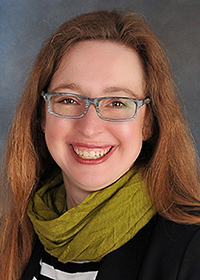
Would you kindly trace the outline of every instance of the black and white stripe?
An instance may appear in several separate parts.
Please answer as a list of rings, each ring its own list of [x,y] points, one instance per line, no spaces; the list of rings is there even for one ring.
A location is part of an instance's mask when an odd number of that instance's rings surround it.
[[[54,257],[45,252],[40,261],[40,268],[37,272],[32,279],[33,280],[87,280],[95,280],[98,272],[99,267],[99,263],[85,262],[69,262],[65,264],[64,264],[60,262]]]
[[[96,279],[97,274],[99,270],[101,262],[69,262],[65,264],[58,261],[58,259],[47,253],[44,249],[43,245],[42,245],[38,239],[35,246],[28,264],[21,279],[22,280],[92,280]]]

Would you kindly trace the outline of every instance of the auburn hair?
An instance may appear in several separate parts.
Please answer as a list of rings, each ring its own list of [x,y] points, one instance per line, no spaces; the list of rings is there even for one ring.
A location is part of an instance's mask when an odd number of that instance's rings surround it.
[[[147,124],[151,132],[149,139],[144,142],[142,150],[136,164],[140,165],[147,188],[157,209],[158,213],[168,219],[182,223],[200,223],[199,211],[200,207],[200,185],[198,161],[192,138],[180,109],[164,48],[147,24],[144,18],[136,13],[116,11],[99,11],[78,16],[61,25],[58,29],[44,45],[37,57],[24,91],[18,104],[6,144],[1,173],[1,210],[0,229],[1,255],[0,274],[2,279],[15,280],[19,279],[29,259],[32,249],[34,237],[34,232],[26,213],[27,206],[30,196],[34,193],[41,178],[49,175],[56,166],[47,149],[41,127],[41,123],[44,116],[44,102],[41,96],[41,91],[47,89],[52,77],[64,54],[68,52],[73,45],[80,41],[91,40],[112,41],[126,46],[136,51],[142,62],[145,75],[146,93],[151,99],[151,103],[147,105]]]

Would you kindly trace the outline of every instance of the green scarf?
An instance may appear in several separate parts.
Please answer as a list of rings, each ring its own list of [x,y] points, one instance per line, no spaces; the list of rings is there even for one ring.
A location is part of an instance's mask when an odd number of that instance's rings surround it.
[[[47,184],[37,191],[28,206],[28,214],[33,224],[35,231],[38,235],[41,242],[44,246],[46,251],[56,257],[60,261],[64,263],[71,261],[99,261],[106,255],[111,252],[120,247],[132,238],[141,228],[145,226],[155,213],[155,209],[146,190],[139,172],[132,168],[123,176],[117,181],[103,190],[93,192],[79,205],[67,211],[66,206],[66,195],[62,175],[58,175]]]

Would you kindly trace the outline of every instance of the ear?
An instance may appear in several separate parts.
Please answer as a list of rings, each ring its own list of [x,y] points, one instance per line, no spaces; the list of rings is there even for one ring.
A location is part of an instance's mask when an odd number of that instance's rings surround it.
[[[45,108],[46,104],[43,104],[41,107],[41,114],[40,125],[43,132],[44,133],[45,133],[46,121],[46,114],[45,110],[47,110]]]
[[[142,131],[143,141],[147,141],[151,136],[151,128],[150,124],[145,121],[144,123],[144,127],[143,125]]]
[[[44,133],[45,133],[45,129],[46,123],[45,118],[42,118],[41,123],[41,128],[43,132]]]
[[[41,116],[41,128],[43,132],[44,134],[45,132],[46,122],[46,118],[44,110],[43,109]]]

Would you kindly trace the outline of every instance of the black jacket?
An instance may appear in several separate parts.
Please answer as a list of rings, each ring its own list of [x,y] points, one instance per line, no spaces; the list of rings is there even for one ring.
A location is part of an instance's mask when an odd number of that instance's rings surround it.
[[[96,280],[200,280],[200,226],[181,225],[165,219],[157,215],[151,219],[149,223],[136,234],[136,236],[120,248],[107,255],[102,260]],[[22,279],[25,280],[30,280],[35,271],[38,267],[39,260],[44,252],[43,246],[40,244],[35,251],[31,259]]]

